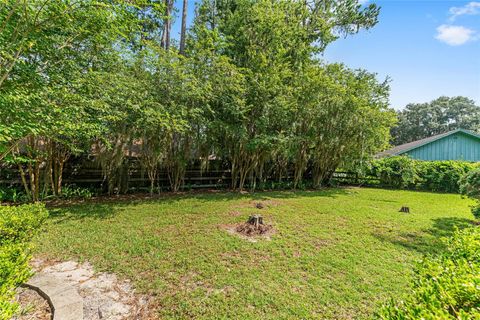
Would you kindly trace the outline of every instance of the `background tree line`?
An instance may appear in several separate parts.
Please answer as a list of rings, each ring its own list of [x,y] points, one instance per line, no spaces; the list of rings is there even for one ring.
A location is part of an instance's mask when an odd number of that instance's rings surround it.
[[[427,103],[415,103],[409,104],[402,110],[398,112],[398,122],[396,126],[392,128],[392,145],[398,145],[418,140],[457,129],[464,129],[476,132],[480,132],[480,107],[473,100],[466,97],[459,96],[455,97],[447,97],[443,96]]]
[[[32,200],[38,200],[42,194],[61,195],[63,167],[72,156],[93,156],[102,169],[107,193],[126,192],[128,174],[127,151],[133,144],[140,147],[138,158],[148,175],[153,193],[159,169],[167,170],[172,191],[182,187],[186,168],[194,162],[202,161],[206,167],[211,155],[228,163],[232,174],[232,189],[242,190],[247,184],[252,187],[270,177],[281,180],[292,166],[295,186],[301,184],[307,170],[311,169],[315,188],[325,184],[338,166],[350,166],[368,159],[388,144],[390,128],[396,116],[388,107],[388,82],[378,82],[375,75],[364,70],[352,70],[340,64],[326,64],[318,58],[328,45],[339,37],[347,36],[372,27],[377,23],[379,7],[374,4],[362,6],[355,0],[315,0],[303,2],[288,0],[204,0],[196,4],[196,13],[190,28],[186,29],[188,2],[184,0],[180,40],[172,39],[171,28],[175,16],[173,0],[96,1],[90,0],[0,0],[0,162],[18,168],[25,191]]]

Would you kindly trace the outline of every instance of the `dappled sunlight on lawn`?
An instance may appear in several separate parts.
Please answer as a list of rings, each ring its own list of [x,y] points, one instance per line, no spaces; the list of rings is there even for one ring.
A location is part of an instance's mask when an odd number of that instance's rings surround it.
[[[340,314],[353,318],[368,318],[379,303],[405,292],[414,263],[425,254],[435,253],[442,248],[441,238],[449,235],[457,228],[463,228],[471,224],[470,201],[457,195],[360,188],[345,188],[316,191],[282,192],[260,192],[253,194],[240,194],[225,192],[167,195],[153,199],[139,199],[120,201],[93,201],[76,205],[51,208],[52,213],[44,232],[37,240],[37,255],[46,258],[88,261],[99,270],[113,272],[123,278],[131,279],[140,292],[152,295],[160,318],[207,318],[217,317],[234,318],[239,315],[246,319],[308,318],[313,316],[335,320]],[[225,227],[245,222],[250,214],[261,214],[266,222],[272,225],[275,231],[269,238],[258,238],[254,243],[230,233]],[[405,204],[411,208],[411,214],[397,212]]]

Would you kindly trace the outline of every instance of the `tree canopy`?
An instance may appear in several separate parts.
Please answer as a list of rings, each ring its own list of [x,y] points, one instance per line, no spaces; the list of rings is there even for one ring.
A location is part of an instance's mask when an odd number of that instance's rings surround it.
[[[155,188],[159,170],[167,170],[172,191],[181,189],[187,167],[215,156],[230,167],[233,189],[253,188],[269,179],[281,180],[293,172],[295,185],[300,185],[310,171],[316,188],[328,182],[336,168],[364,161],[387,144],[394,115],[388,108],[388,82],[378,82],[376,75],[363,70],[352,70],[341,64],[327,64],[318,59],[318,54],[339,37],[352,35],[363,29],[372,28],[378,21],[379,7],[373,3],[365,7],[356,0],[329,0],[300,2],[288,0],[203,0],[197,4],[196,15],[189,30],[185,26],[188,2],[183,3],[181,40],[171,39],[171,24],[176,15],[172,0],[97,1],[41,0],[1,0],[0,13],[0,161],[18,168],[26,192],[34,201],[44,195],[61,193],[63,166],[73,156],[93,156],[103,170],[106,193],[119,193],[128,191],[128,150],[135,146],[141,146],[136,156],[148,175],[152,193]]]
[[[459,96],[455,97],[448,97],[444,96],[427,103],[419,103],[409,104],[402,110],[398,112],[398,124],[392,130],[392,140],[394,145],[398,145],[418,140],[457,129],[463,129],[480,132],[480,106],[476,105],[474,101],[466,97]]]

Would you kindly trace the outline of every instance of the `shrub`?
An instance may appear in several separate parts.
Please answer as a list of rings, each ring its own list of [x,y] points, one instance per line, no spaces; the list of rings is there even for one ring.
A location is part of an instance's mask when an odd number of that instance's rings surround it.
[[[62,192],[60,196],[56,196],[50,193],[46,194],[41,194],[40,197],[41,200],[46,200],[58,198],[65,199],[88,199],[92,197],[93,193],[90,189],[86,188],[78,187],[74,185],[62,187]],[[0,202],[26,203],[32,201],[23,190],[11,186],[9,187],[0,187]]]
[[[30,205],[12,206],[4,206],[0,207],[0,245],[7,242],[25,242],[29,241],[41,224],[46,218],[48,214],[43,205],[37,204],[28,204]]]
[[[17,206],[0,206],[0,320],[6,320],[12,318],[18,307],[14,300],[15,289],[29,278],[31,271],[28,264],[30,257],[30,240],[38,230],[41,224],[46,218],[48,214],[43,205],[37,204]]]
[[[417,183],[419,179],[417,175],[416,162],[408,157],[401,156],[399,157],[390,157],[372,161],[371,166],[367,173],[380,179],[380,184],[397,188],[408,188],[412,187]]]
[[[478,219],[480,219],[480,168],[471,171],[464,175],[460,180],[460,192],[465,195],[473,199],[477,200],[477,205],[472,208],[472,212],[474,216]]]
[[[435,258],[426,258],[416,267],[412,291],[403,301],[398,302],[392,301],[383,306],[375,317],[381,319],[480,319],[480,228],[470,228],[462,231],[457,231],[452,238],[445,240],[447,249],[443,255]]]
[[[0,202],[24,202],[28,201],[28,198],[26,194],[22,191],[14,187],[0,187]]]
[[[78,198],[87,199],[92,198],[93,194],[89,189],[72,186],[67,186],[62,189],[62,191],[61,198],[65,199],[69,199]]]
[[[17,304],[13,302],[15,292],[15,288],[26,281],[30,277],[31,273],[28,263],[30,257],[28,253],[27,245],[23,243],[8,243],[0,245],[0,320],[10,319],[14,315],[18,308]]]
[[[415,160],[405,156],[397,156],[372,161],[370,168],[367,170],[367,174],[378,178],[381,185],[393,187],[397,188],[414,189],[442,192],[459,192],[459,181],[462,176],[478,167],[475,163],[459,161],[427,161]]]
[[[459,192],[459,180],[468,172],[474,169],[475,167],[474,163],[459,161],[416,161],[417,173],[420,179],[418,187],[420,189],[435,191],[450,192]]]

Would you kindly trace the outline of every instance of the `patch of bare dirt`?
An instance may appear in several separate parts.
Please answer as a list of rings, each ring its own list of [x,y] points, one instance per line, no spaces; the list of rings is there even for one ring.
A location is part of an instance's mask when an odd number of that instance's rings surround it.
[[[139,319],[137,320],[153,319],[150,309],[151,300],[146,296],[140,295],[136,293],[130,281],[118,279],[115,274],[103,272],[97,274],[89,263],[84,263],[80,264],[74,261],[59,262],[55,263],[37,259],[32,262],[35,271],[45,273],[70,283],[78,292],[83,299],[84,305],[84,320],[110,320]]]
[[[258,236],[267,234],[272,228],[272,226],[270,225],[261,224],[257,226],[253,225],[249,223],[242,223],[235,228],[235,231],[240,234],[247,236]]]
[[[49,305],[47,301],[35,291],[31,289],[22,287],[17,290],[16,299],[20,306],[20,314],[14,317],[12,320],[50,320],[52,316],[51,310]]]
[[[256,227],[246,222],[247,223],[242,223],[231,225],[222,225],[221,228],[227,231],[229,234],[237,236],[245,240],[252,242],[256,242],[259,240],[271,240],[271,236],[275,233],[275,228],[271,225],[260,225]]]

